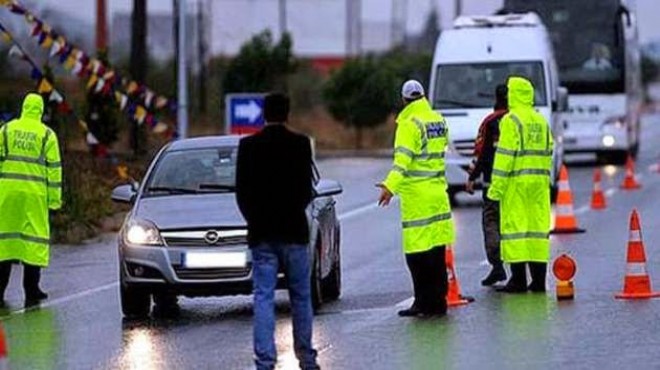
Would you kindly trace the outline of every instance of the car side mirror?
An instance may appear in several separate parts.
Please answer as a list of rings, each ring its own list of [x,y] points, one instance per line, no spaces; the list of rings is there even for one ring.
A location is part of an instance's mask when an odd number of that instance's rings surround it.
[[[316,197],[327,197],[337,195],[342,193],[343,189],[339,182],[333,180],[321,179],[315,187]]]
[[[134,202],[137,194],[137,189],[140,185],[136,182],[132,182],[131,184],[127,184],[121,185],[113,189],[111,196],[111,199],[116,202],[122,203],[126,203],[130,204]]]
[[[557,100],[554,105],[554,110],[558,112],[564,112],[568,111],[568,96],[569,96],[567,88],[561,86],[558,88],[557,95]]]

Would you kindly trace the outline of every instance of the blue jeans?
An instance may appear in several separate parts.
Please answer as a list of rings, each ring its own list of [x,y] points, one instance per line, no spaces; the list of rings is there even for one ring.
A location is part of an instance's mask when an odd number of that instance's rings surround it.
[[[277,276],[280,264],[287,278],[292,314],[294,346],[296,356],[302,369],[318,369],[316,358],[317,354],[312,345],[312,330],[313,314],[310,288],[311,273],[309,251],[306,245],[274,243],[260,243],[252,247],[254,308],[254,341],[255,363],[257,369],[274,369],[277,359],[277,355],[274,334],[276,321],[275,314],[274,294],[277,283]]]

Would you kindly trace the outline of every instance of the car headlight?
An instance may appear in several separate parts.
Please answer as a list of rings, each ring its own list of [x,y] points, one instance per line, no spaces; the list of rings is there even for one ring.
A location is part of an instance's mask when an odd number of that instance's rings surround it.
[[[603,128],[608,127],[619,129],[623,129],[625,127],[626,117],[617,116],[615,117],[610,117],[603,122],[602,126]]]
[[[132,220],[127,223],[124,229],[123,237],[126,244],[157,246],[164,245],[158,229],[153,223],[145,220]]]

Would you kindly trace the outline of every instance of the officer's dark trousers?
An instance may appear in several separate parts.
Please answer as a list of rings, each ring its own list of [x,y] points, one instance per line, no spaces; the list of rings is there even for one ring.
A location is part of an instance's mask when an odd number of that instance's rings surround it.
[[[436,313],[441,312],[445,312],[447,307],[446,298],[448,281],[445,257],[445,246],[440,246],[424,252],[406,254],[406,261],[412,277],[414,289],[414,306],[423,312]]]
[[[39,284],[41,273],[41,269],[40,267],[23,263],[24,270],[23,273],[23,286],[26,296],[33,296],[40,291]],[[4,294],[9,282],[12,266],[12,261],[2,261],[0,264],[0,299],[4,299]]]

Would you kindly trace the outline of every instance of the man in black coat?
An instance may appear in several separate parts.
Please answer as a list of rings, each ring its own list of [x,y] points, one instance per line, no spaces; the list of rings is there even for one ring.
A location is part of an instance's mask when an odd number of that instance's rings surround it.
[[[295,353],[302,369],[317,369],[316,352],[312,345],[312,329],[313,313],[311,299],[311,271],[308,245],[310,237],[306,210],[313,198],[313,162],[310,140],[305,136],[290,131],[286,126],[290,103],[288,97],[282,94],[274,93],[266,96],[264,104],[264,116],[267,126],[259,133],[241,140],[238,153],[236,189],[238,205],[248,225],[248,242],[252,252],[254,307],[254,342],[255,362],[257,369],[274,369],[277,358],[274,336],[275,324],[274,299],[278,271],[283,270],[287,278],[293,318],[293,333]]]

